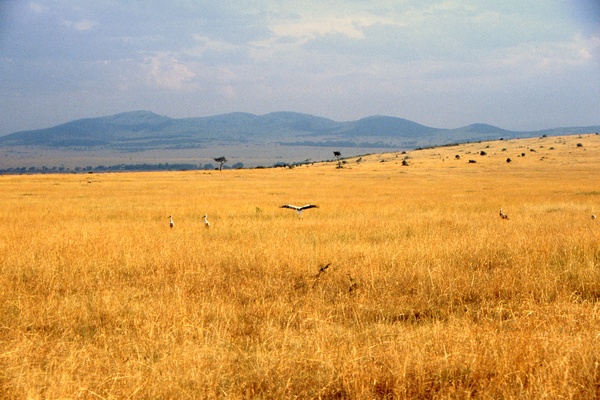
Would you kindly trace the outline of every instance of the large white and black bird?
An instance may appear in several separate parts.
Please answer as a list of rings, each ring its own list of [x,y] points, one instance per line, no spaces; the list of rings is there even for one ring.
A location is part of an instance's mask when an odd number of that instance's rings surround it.
[[[170,215],[169,218],[169,224],[170,228],[174,228],[174,222],[172,218],[172,215]]]
[[[506,219],[508,220],[509,218],[507,214],[503,213],[502,208],[500,208],[499,213],[499,214],[502,219]]]
[[[206,229],[210,228],[210,223],[207,218],[207,215],[204,215],[203,218],[204,225]]]
[[[300,215],[301,215],[302,211],[307,209],[314,208],[320,208],[317,206],[319,205],[309,204],[302,206],[296,206],[288,204],[284,205],[282,205],[281,208],[286,208],[296,210],[297,214]]]

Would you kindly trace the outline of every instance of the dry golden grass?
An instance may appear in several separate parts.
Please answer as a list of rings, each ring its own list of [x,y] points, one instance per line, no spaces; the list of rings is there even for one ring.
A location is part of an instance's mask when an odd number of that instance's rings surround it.
[[[287,169],[243,170],[234,171],[30,176],[1,176],[0,215],[4,223],[0,236],[0,398],[353,398],[589,398],[600,397],[600,219],[593,221],[590,214],[600,212],[600,135],[585,135],[483,143],[408,152],[410,166],[402,166],[403,155],[383,154],[348,160],[342,169],[326,163]],[[285,203],[316,202],[321,208],[307,211],[301,217],[278,206]],[[206,231],[201,218],[206,212],[213,226]],[[500,206],[511,217],[507,222],[498,216]],[[167,227],[170,213],[175,221],[175,229]]]

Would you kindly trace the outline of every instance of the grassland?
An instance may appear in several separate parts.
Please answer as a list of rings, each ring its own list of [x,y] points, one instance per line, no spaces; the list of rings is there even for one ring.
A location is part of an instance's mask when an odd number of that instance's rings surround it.
[[[321,398],[325,399],[428,398],[600,398],[600,221],[590,217],[600,212],[600,135],[584,135],[490,142],[350,159],[339,170],[334,162],[284,169],[111,174],[0,176],[0,215],[4,224],[0,234],[0,398]],[[301,218],[280,204],[319,203],[320,208],[306,211]],[[212,227],[204,230],[202,216],[207,212]],[[497,212],[501,206],[511,219],[502,221]],[[171,213],[176,225],[171,230],[167,223]]]

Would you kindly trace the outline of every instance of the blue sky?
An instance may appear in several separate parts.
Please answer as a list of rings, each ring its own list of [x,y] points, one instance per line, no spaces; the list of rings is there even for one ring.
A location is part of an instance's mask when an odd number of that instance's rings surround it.
[[[152,0],[4,0],[0,6],[0,134],[52,126],[75,119],[109,115],[130,110],[148,110],[175,118],[204,116],[236,112],[263,114],[275,111],[292,111],[312,114],[342,121],[373,115],[398,116],[432,127],[453,128],[475,123],[487,123],[508,129],[523,130],[600,124],[600,7],[596,0],[384,0],[316,1],[308,0],[206,1],[176,0],[168,2]]]

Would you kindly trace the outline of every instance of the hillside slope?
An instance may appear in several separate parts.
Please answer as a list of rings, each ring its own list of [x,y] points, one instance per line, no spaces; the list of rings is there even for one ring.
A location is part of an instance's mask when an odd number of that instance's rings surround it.
[[[454,129],[446,129],[429,127],[401,118],[385,116],[371,116],[355,121],[339,122],[316,116],[291,112],[276,112],[258,116],[246,113],[235,113],[206,117],[176,119],[157,115],[148,111],[134,111],[104,117],[80,119],[46,129],[18,132],[0,137],[0,146],[34,146],[65,149],[76,148],[104,148],[117,150],[136,151],[157,149],[200,148],[219,145],[269,144],[321,146],[391,148],[410,148],[431,146],[456,142],[550,135],[569,133],[585,133],[599,131],[600,126],[571,128],[558,128],[533,132],[516,132],[484,124],[476,124]]]

